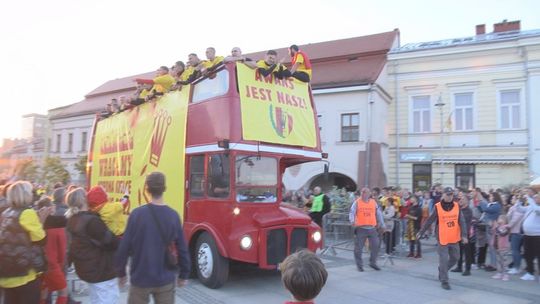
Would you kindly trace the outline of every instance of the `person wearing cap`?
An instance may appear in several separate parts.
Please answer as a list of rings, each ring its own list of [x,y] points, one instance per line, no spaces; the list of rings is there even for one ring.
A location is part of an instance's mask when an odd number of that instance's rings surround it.
[[[371,198],[371,192],[368,187],[361,190],[361,196],[351,206],[349,214],[349,221],[354,226],[355,242],[354,255],[357,268],[358,271],[363,272],[362,252],[366,239],[369,239],[370,257],[370,261],[369,266],[375,270],[379,271],[380,269],[376,263],[380,243],[378,229],[381,230],[385,228],[384,219],[381,210],[373,198]]]
[[[191,270],[189,251],[184,238],[184,234],[179,214],[165,203],[163,196],[166,189],[166,182],[165,175],[160,172],[153,172],[146,177],[145,184],[145,190],[152,197],[150,202],[133,210],[129,217],[127,226],[116,255],[115,266],[121,287],[127,282],[126,265],[130,258],[130,285],[127,303],[148,303],[151,294],[155,303],[174,303],[175,295],[175,284],[180,287],[185,285]],[[166,262],[166,252],[173,245],[178,254],[178,268],[172,269]]]
[[[127,216],[125,213],[125,209],[128,202],[125,195],[122,202],[109,202],[108,196],[103,187],[98,185],[93,187],[88,191],[87,196],[88,206],[91,211],[97,213],[112,233],[116,236],[122,236],[125,230],[127,221]]]
[[[468,243],[466,225],[464,217],[457,202],[454,201],[454,190],[450,187],[445,187],[441,200],[435,204],[435,208],[417,235],[417,239],[421,238],[434,222],[435,224],[435,235],[438,242],[437,247],[437,251],[439,258],[439,278],[442,288],[448,290],[450,289],[448,274],[448,270],[456,264],[459,258],[459,242]]]

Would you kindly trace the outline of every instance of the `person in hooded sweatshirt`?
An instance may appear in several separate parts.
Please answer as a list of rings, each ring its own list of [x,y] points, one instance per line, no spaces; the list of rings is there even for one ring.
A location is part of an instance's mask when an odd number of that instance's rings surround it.
[[[448,274],[448,270],[455,265],[459,258],[459,242],[468,243],[466,225],[464,217],[457,202],[454,202],[454,190],[450,187],[446,187],[440,202],[436,203],[433,211],[417,235],[417,239],[423,236],[433,223],[435,223],[435,235],[437,239],[437,251],[439,258],[439,280],[443,289],[448,290],[450,289]]]

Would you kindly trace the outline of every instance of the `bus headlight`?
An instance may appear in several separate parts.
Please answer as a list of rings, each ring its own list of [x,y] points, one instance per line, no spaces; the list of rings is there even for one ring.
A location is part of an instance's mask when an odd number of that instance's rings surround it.
[[[240,241],[240,245],[243,250],[249,250],[251,248],[252,244],[252,238],[250,236],[246,235],[247,236],[243,236]]]
[[[316,231],[312,234],[312,238],[314,242],[319,243],[321,241],[322,237],[322,235],[320,231]]]

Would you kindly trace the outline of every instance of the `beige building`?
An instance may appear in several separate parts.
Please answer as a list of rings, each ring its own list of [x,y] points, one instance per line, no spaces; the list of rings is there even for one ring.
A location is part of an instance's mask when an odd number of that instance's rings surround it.
[[[438,181],[447,186],[494,188],[527,183],[535,176],[540,175],[540,122],[532,115],[540,113],[540,30],[520,31],[520,21],[504,22],[495,25],[492,33],[485,33],[485,25],[477,25],[477,34],[471,37],[405,45],[390,52],[388,57],[389,91],[394,97],[393,103],[389,108],[389,175],[388,184],[412,189],[426,187]]]

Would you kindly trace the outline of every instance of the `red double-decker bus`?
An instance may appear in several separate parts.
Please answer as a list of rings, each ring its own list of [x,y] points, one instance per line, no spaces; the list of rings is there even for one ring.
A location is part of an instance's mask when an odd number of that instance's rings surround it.
[[[227,63],[213,73],[178,91],[170,92],[156,100],[106,118],[96,120],[89,159],[89,185],[103,185],[113,199],[118,199],[126,193],[130,193],[131,209],[148,202],[144,190],[144,176],[151,171],[161,171],[167,175],[167,189],[164,200],[182,215],[185,235],[189,245],[194,267],[201,282],[211,288],[218,288],[227,281],[230,260],[255,264],[264,269],[274,269],[289,254],[301,248],[307,248],[314,251],[322,245],[321,229],[302,211],[282,205],[282,177],[287,167],[321,159],[321,150],[315,108],[309,85],[295,80],[281,80],[270,77],[265,78],[241,63]]]

